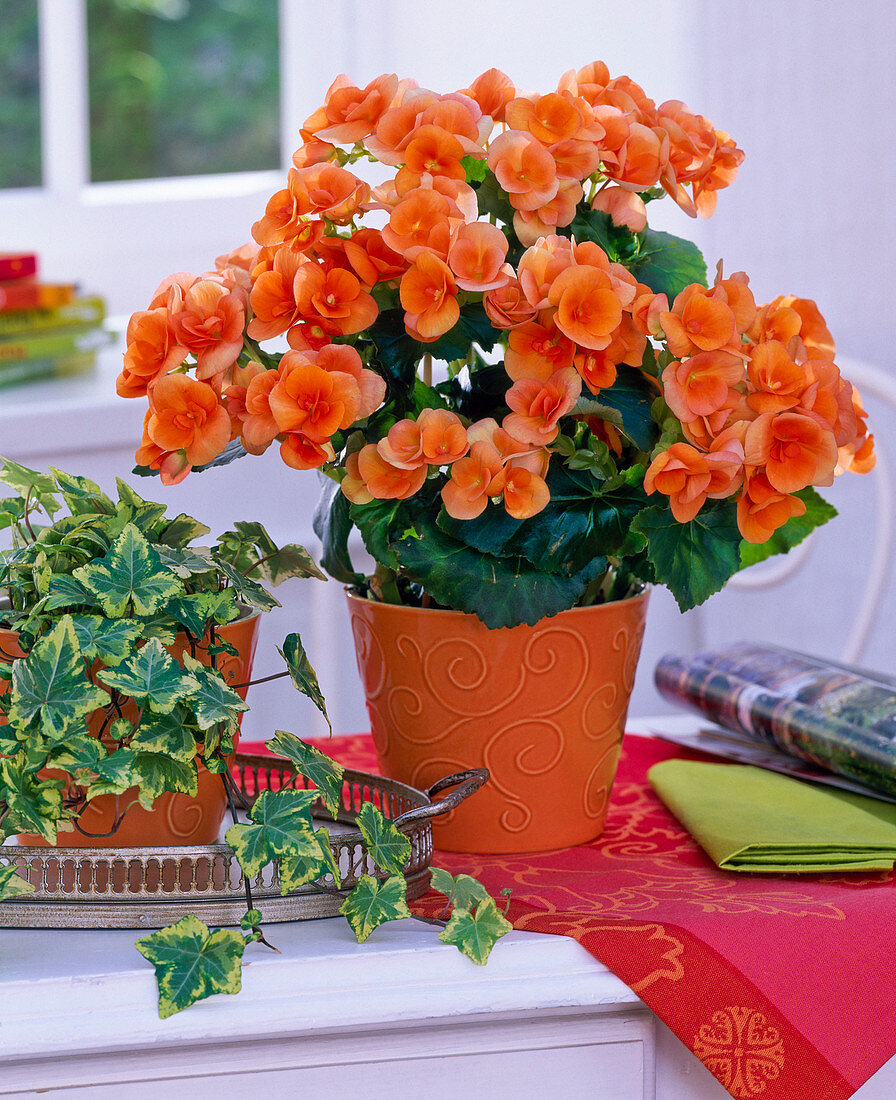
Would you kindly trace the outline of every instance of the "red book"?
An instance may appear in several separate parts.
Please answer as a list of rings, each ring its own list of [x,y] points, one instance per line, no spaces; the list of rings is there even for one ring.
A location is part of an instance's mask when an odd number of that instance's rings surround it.
[[[6,253],[0,252],[0,281],[18,280],[37,274],[37,256],[33,253]]]
[[[52,284],[23,280],[18,282],[0,283],[0,310],[49,309],[72,302],[76,298],[77,288],[75,284]]]

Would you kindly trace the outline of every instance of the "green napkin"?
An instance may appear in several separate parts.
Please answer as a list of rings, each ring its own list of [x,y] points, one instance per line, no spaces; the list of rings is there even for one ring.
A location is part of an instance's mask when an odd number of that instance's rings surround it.
[[[896,805],[848,792],[814,786],[774,772],[750,766],[708,763],[673,759],[652,766],[647,776],[658,795],[719,867],[731,870],[773,873],[890,870],[896,860]]]

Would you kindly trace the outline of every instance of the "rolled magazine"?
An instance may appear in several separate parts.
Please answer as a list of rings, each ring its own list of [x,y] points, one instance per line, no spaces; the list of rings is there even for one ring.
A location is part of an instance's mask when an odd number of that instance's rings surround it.
[[[896,680],[888,676],[767,644],[739,643],[726,648],[685,657],[670,654],[661,659],[655,671],[656,686],[665,699],[698,712],[722,730],[700,730],[696,736],[656,731],[667,739],[743,762],[753,763],[799,777],[896,800]]]

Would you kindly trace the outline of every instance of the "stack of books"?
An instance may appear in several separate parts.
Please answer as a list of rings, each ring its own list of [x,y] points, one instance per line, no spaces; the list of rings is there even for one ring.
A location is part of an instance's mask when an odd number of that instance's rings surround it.
[[[38,276],[38,259],[34,253],[0,253],[0,387],[44,378],[68,376],[89,371],[96,365],[98,351],[112,341],[112,336],[103,326],[106,304],[100,296],[80,294],[75,284],[43,282]]]

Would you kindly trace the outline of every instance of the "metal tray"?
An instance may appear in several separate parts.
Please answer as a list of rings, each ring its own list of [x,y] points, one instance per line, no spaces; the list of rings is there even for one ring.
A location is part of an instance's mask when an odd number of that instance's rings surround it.
[[[241,868],[229,845],[115,848],[0,846],[0,864],[14,864],[35,892],[0,903],[0,927],[77,929],[92,928],[160,928],[192,912],[208,924],[237,925],[246,910],[245,884]],[[364,874],[386,877],[371,860],[361,833],[351,829],[364,802],[373,802],[411,841],[411,854],[405,869],[408,900],[427,892],[432,854],[432,819],[453,809],[489,779],[485,768],[449,775],[424,792],[397,781],[346,769],[337,821],[347,829],[331,833],[331,845],[342,879],[342,890],[350,890]],[[267,923],[336,916],[343,898],[321,887],[336,888],[331,874],[281,897],[278,865],[274,861],[250,880],[253,901]],[[238,753],[233,774],[243,795],[250,801],[263,790],[305,789],[310,785],[286,759]],[[319,823],[335,829],[332,818],[319,801],[311,811]],[[451,790],[442,800],[434,801],[436,795]]]

